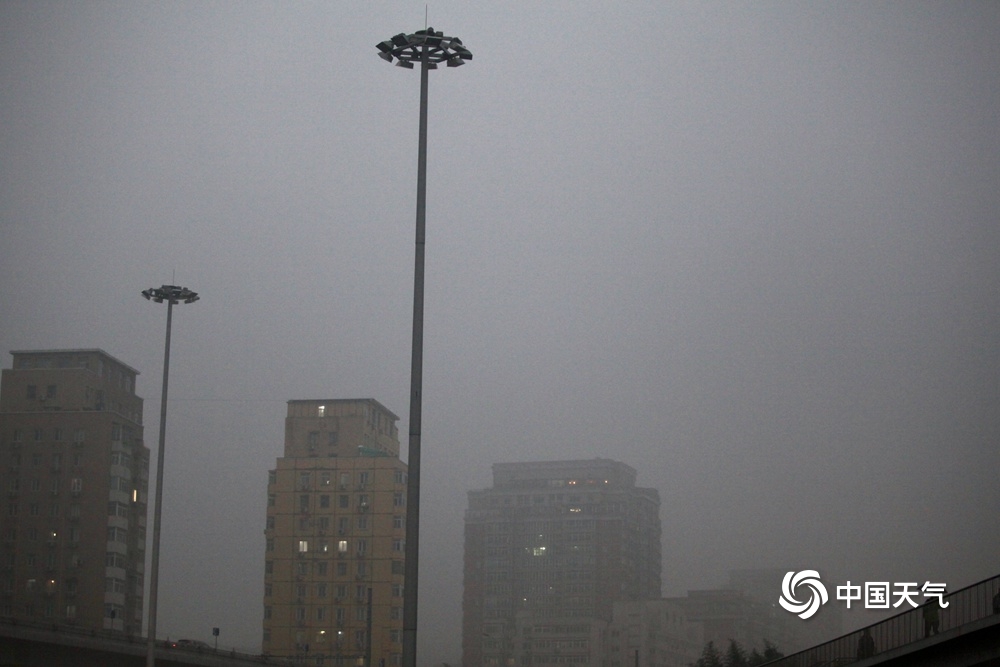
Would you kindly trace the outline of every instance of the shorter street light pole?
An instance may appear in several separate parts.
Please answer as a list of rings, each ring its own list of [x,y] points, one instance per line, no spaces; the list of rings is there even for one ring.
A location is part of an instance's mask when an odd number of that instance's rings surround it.
[[[379,57],[407,69],[413,69],[416,62],[420,64],[421,73],[417,189],[415,259],[409,427],[407,470],[408,474],[404,558],[404,581],[402,667],[416,667],[420,465],[421,444],[424,284],[428,80],[429,71],[438,68],[438,63],[445,63],[448,68],[462,66],[474,56],[463,45],[460,38],[446,36],[430,27],[409,35],[401,33],[376,45]]]
[[[153,288],[142,291],[142,297],[159,303],[168,302],[160,413],[153,534],[148,611],[148,619],[146,667],[155,667],[155,655],[159,555],[166,425],[172,310],[173,305],[180,302],[191,303],[199,300],[198,294],[184,287],[165,285],[159,288]]]

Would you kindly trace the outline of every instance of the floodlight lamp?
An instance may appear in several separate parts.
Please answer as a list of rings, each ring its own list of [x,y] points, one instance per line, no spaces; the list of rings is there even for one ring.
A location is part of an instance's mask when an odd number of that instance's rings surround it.
[[[410,41],[408,37],[405,33],[401,33],[392,37],[391,40],[392,43],[397,46],[402,47],[409,45]]]
[[[463,59],[459,56],[455,56],[448,59],[447,62],[447,67],[457,67],[465,64]]]
[[[396,66],[397,66],[409,69],[413,69],[414,67],[413,63],[409,61],[405,60],[399,60],[396,62]]]
[[[376,45],[379,50],[385,53],[391,53],[393,45],[391,41],[387,40]]]
[[[378,53],[379,57],[386,61],[391,63],[393,60],[393,55],[389,52],[382,52]]]

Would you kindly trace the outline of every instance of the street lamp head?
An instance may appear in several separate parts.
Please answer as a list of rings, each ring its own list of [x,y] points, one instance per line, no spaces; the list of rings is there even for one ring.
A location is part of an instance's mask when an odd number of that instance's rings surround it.
[[[415,63],[423,63],[425,56],[428,69],[435,69],[438,63],[444,62],[449,67],[456,67],[473,58],[472,53],[462,45],[461,38],[445,36],[442,32],[436,32],[432,27],[410,34],[401,33],[375,45],[379,50],[378,56],[390,63],[397,59],[396,65],[412,70]]]
[[[192,303],[200,299],[199,295],[185,287],[181,287],[172,285],[164,285],[159,288],[150,288],[141,292],[142,296],[147,299],[159,303],[166,301],[170,303],[175,304],[181,301],[185,303]]]

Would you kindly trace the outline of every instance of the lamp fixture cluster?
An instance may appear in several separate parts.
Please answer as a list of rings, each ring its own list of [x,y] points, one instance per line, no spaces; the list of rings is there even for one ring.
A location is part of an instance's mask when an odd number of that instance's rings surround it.
[[[152,288],[142,291],[142,296],[149,300],[159,303],[166,301],[176,304],[181,301],[185,303],[192,303],[199,300],[199,295],[185,287],[181,287],[172,285],[164,285],[159,288]]]
[[[445,36],[442,32],[435,32],[432,27],[408,35],[402,32],[376,45],[379,50],[379,57],[391,63],[395,58],[397,66],[412,69],[415,63],[423,63],[425,58],[427,69],[436,69],[438,64],[444,62],[447,67],[457,67],[463,65],[465,61],[473,58],[472,53],[462,45],[461,38]]]

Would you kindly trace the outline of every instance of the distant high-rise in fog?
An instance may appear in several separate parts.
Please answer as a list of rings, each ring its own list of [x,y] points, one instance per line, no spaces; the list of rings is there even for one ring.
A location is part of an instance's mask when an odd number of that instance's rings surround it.
[[[265,534],[263,652],[276,657],[308,658],[309,664],[363,664],[392,666],[400,664],[404,570],[406,466],[399,458],[397,416],[373,399],[289,400],[285,434],[284,455],[269,474]]]
[[[494,487],[470,492],[466,516],[463,609],[463,665],[501,665],[546,662],[549,658],[565,663],[598,665],[604,650],[601,638],[611,620],[613,602],[661,598],[660,497],[656,489],[636,487],[636,470],[622,463],[606,459],[569,461],[502,463],[493,465]]]

